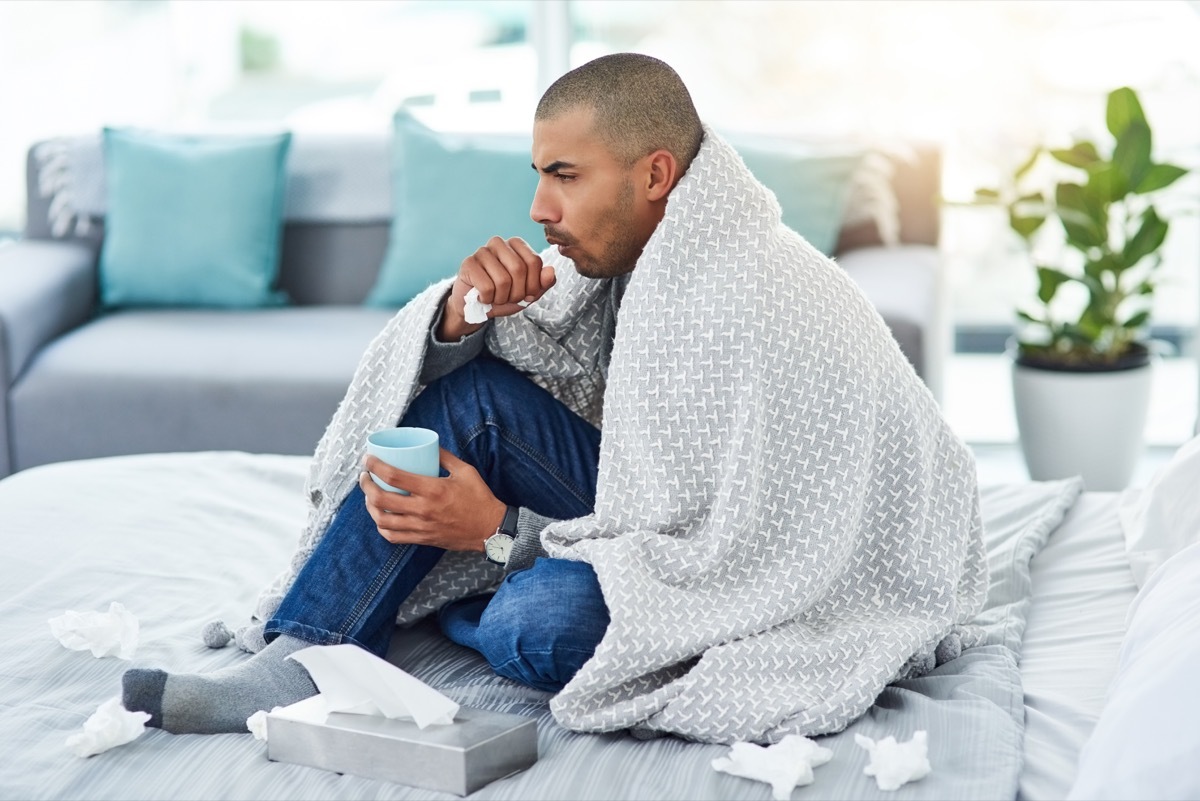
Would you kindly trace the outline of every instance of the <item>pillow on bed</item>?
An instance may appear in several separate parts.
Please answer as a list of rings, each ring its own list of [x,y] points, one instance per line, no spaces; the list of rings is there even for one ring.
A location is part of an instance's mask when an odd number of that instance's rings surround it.
[[[1200,753],[1200,696],[1195,681],[1200,672],[1200,544],[1194,544],[1175,555],[1154,572],[1129,608],[1127,633],[1121,647],[1117,669],[1097,725],[1081,753],[1076,779],[1068,799],[1200,799],[1200,773],[1195,769],[1196,755]]]
[[[1125,539],[1127,555],[1135,581],[1139,587],[1145,586],[1149,577],[1169,559],[1193,543],[1200,541],[1200,493],[1195,492],[1200,483],[1200,437],[1196,437],[1180,447],[1170,461],[1160,469],[1144,489],[1129,489],[1122,495],[1118,512]]]

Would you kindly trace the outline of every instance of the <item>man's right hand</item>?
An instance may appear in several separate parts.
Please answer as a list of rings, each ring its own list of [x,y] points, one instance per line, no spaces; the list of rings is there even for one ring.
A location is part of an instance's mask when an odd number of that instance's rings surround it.
[[[506,240],[496,236],[463,261],[444,309],[438,339],[445,342],[457,341],[481,328],[482,324],[468,324],[464,317],[465,295],[473,288],[478,289],[481,302],[491,304],[490,318],[508,316],[521,311],[520,301],[537,302],[556,282],[554,268],[544,265],[539,255],[522,239],[515,237]]]

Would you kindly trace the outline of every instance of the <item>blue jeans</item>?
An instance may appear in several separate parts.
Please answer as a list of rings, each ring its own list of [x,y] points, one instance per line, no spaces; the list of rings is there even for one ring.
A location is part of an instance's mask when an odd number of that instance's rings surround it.
[[[600,432],[505,363],[482,356],[432,384],[416,398],[399,424],[437,430],[442,446],[476,468],[498,499],[558,520],[588,515],[594,506]],[[498,674],[544,691],[558,692],[591,655],[610,621],[594,571],[585,563],[540,557],[531,568],[508,574],[497,591],[448,603],[437,615],[442,630],[450,640],[480,652]],[[265,630],[268,643],[282,632],[318,645],[352,642],[382,657],[387,651],[397,610],[445,551],[431,546],[393,545],[382,537],[366,509],[362,491],[356,486],[346,499]]]

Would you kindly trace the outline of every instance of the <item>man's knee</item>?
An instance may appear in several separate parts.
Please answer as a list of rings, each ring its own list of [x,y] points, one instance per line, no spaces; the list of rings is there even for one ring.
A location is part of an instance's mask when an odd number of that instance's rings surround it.
[[[560,691],[593,654],[608,625],[609,615],[592,568],[585,563],[540,558],[532,568],[509,575],[483,614],[480,624],[485,656],[498,674],[536,688],[552,692]]]
[[[511,378],[516,371],[510,365],[481,355],[430,383],[411,404],[401,424],[422,426],[437,429],[451,424],[470,427],[477,424],[494,405],[491,392],[498,383]]]

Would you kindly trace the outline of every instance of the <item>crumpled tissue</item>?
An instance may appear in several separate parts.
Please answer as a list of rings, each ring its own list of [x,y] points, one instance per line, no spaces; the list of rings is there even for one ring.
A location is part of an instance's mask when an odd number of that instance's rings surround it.
[[[256,740],[266,742],[268,739],[267,718],[268,714],[275,714],[284,708],[277,706],[272,708],[269,713],[265,710],[260,710],[252,714],[246,721],[246,727]]]
[[[776,744],[764,747],[752,743],[740,742],[732,744],[729,756],[715,759],[711,763],[714,769],[737,776],[771,784],[774,798],[778,801],[788,799],[796,786],[808,785],[814,781],[813,768],[829,762],[834,754],[831,750],[820,746],[811,739],[795,734],[786,736]]]
[[[90,650],[95,657],[117,656],[123,659],[132,659],[137,647],[139,634],[138,619],[119,602],[111,602],[108,612],[87,611],[83,612],[70,611],[49,620],[49,625],[54,636],[66,647],[73,650]]]
[[[97,710],[84,722],[83,730],[67,737],[66,744],[78,757],[86,758],[132,741],[141,735],[145,730],[145,723],[152,717],[146,712],[130,712],[124,709],[119,696],[115,696],[99,706]]]
[[[382,716],[394,719],[412,719],[421,730],[430,725],[446,725],[452,723],[459,708],[458,704],[394,665],[355,645],[342,644],[329,646],[312,646],[292,653],[288,658],[298,661],[305,667],[320,691],[318,695],[282,709],[279,713],[290,717],[301,712],[308,714],[319,704],[325,713],[336,712]]]
[[[878,788],[886,791],[895,790],[907,782],[918,780],[931,773],[932,768],[927,756],[927,731],[915,731],[911,740],[899,744],[892,735],[877,741],[860,734],[855,734],[855,742],[869,752],[870,760],[864,771],[866,775],[875,777]]]
[[[464,297],[464,320],[470,324],[481,324],[488,320],[487,314],[491,311],[492,305],[480,301],[480,294],[477,288],[472,287]],[[530,302],[522,300],[517,303],[522,307],[527,307]]]

